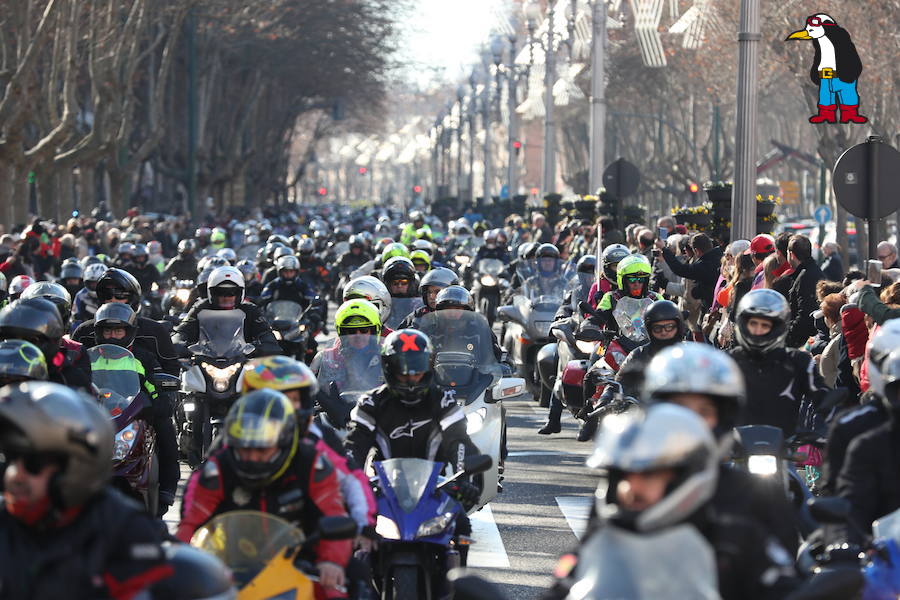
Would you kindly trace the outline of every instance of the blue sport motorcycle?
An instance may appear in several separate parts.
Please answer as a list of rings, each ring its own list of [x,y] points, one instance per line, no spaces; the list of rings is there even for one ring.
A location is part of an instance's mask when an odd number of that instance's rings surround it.
[[[465,469],[442,481],[440,476],[445,464],[417,458],[392,459],[374,463],[376,476],[373,480],[378,503],[377,532],[382,538],[375,559],[375,583],[383,600],[435,600],[449,596],[446,574],[460,564],[456,531],[457,519],[466,513],[462,506],[443,491],[450,484],[462,477],[485,471],[491,467],[492,459],[485,454],[466,458]]]

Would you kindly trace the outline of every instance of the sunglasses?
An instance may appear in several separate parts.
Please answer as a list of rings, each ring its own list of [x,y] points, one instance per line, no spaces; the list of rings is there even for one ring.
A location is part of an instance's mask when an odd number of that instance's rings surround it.
[[[393,285],[408,285],[410,281],[409,279],[397,279],[390,282]]]
[[[650,327],[650,331],[655,334],[664,333],[674,332],[677,328],[677,324],[673,323],[667,324],[655,324]]]
[[[818,17],[808,17],[807,24],[814,27],[823,26],[832,26],[836,24],[828,21],[824,21]]]
[[[28,452],[22,452],[11,450],[4,450],[3,452],[9,465],[21,458],[23,466],[28,473],[35,476],[40,474],[48,465],[60,465],[62,460],[59,456],[51,454]]]
[[[635,283],[639,283],[643,284],[646,280],[646,278],[644,277],[625,277],[625,282],[629,284]]]
[[[125,300],[129,299],[131,295],[129,292],[122,290],[110,290],[109,295],[110,297],[121,300]]]
[[[363,335],[367,334],[371,335],[375,335],[379,332],[376,327],[358,327],[354,328],[344,328],[342,332],[346,335]]]
[[[878,259],[883,260],[890,258],[890,256],[894,256],[891,254],[887,254],[889,255],[881,255],[877,256]]]

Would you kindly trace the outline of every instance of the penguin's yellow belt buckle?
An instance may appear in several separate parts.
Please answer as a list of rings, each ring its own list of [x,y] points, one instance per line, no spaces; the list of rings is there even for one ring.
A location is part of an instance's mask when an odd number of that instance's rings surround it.
[[[828,68],[824,68],[820,70],[820,77],[823,79],[831,79],[835,76],[835,72],[834,69]]]

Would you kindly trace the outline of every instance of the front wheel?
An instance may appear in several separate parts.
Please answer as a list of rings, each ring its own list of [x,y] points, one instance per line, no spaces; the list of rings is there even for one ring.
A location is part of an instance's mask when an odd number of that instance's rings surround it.
[[[414,566],[408,566],[395,566],[392,571],[391,580],[392,600],[420,600],[428,596],[420,593],[419,569]]]

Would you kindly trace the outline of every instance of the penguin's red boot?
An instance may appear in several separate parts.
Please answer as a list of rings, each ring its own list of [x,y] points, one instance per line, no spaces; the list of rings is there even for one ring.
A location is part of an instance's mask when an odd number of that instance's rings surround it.
[[[818,114],[809,118],[809,122],[814,124],[827,123],[837,123],[837,105],[818,105]]]
[[[841,116],[840,123],[852,123],[859,124],[866,123],[868,119],[864,116],[858,114],[858,105],[841,105],[840,110]]]

